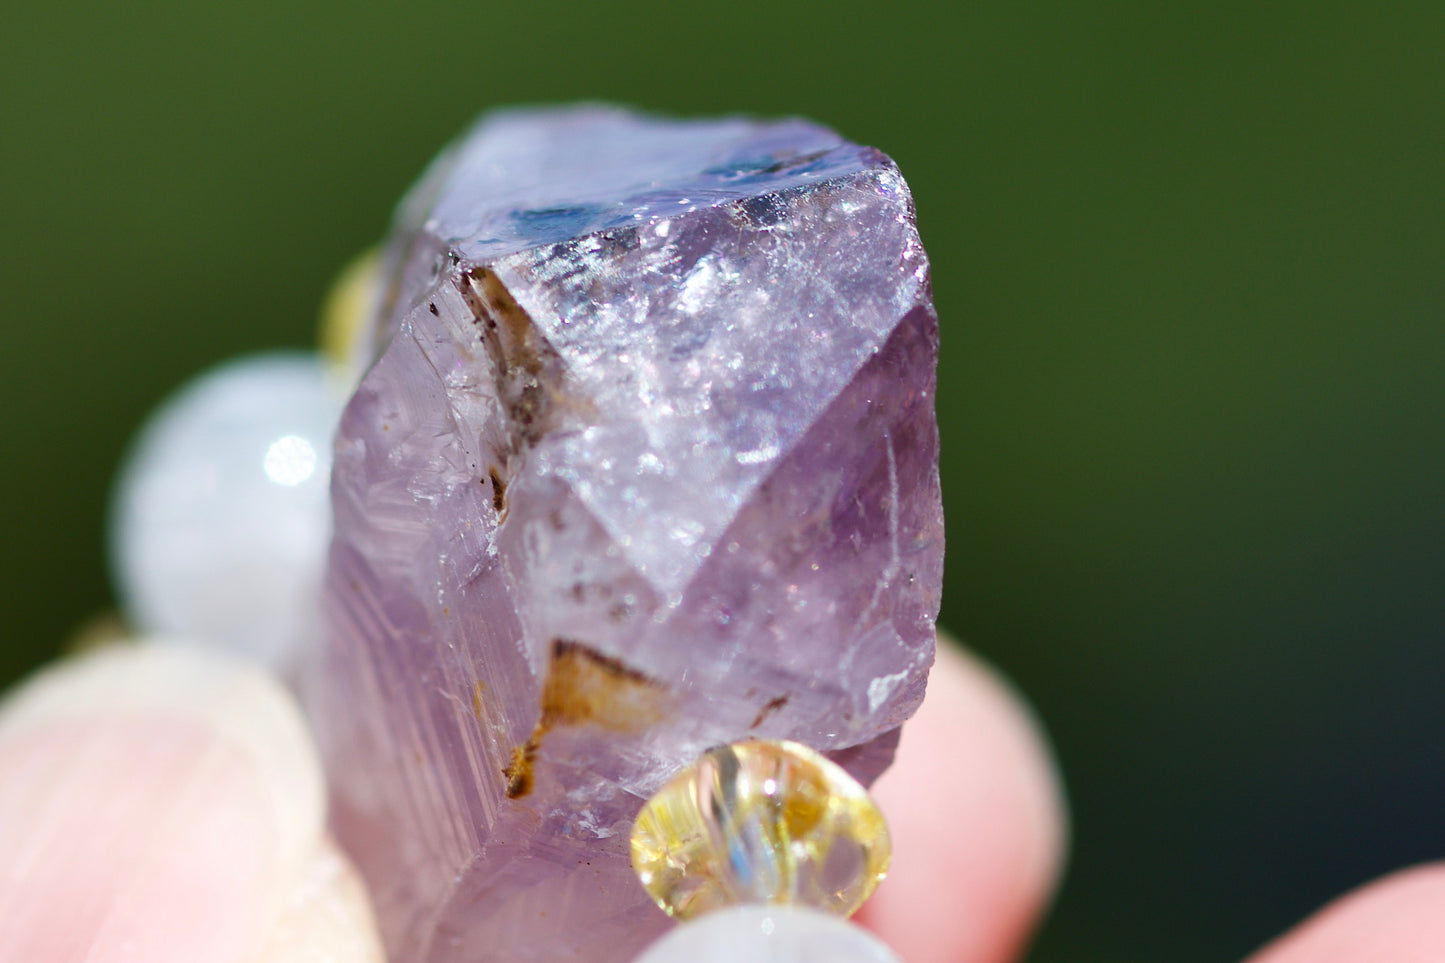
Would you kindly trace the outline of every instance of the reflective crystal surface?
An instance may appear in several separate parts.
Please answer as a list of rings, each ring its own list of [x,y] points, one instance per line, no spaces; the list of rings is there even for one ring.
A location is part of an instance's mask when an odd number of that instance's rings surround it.
[[[329,765],[335,828],[368,877],[394,961],[629,959],[669,924],[638,883],[629,862],[629,829],[645,799],[710,747],[746,738],[791,739],[824,751],[866,782],[889,762],[899,727],[921,700],[931,660],[943,554],[933,399],[938,328],[907,186],[886,156],[803,121],[670,121],[599,107],[492,114],[440,157],[401,206],[371,341],[374,359],[341,420],[333,472],[334,533],[326,593],[331,631],[307,681],[307,697]]]
[[[858,909],[885,875],[891,852],[884,818],[864,788],[838,766],[807,747],[788,741],[750,741],[709,750],[697,763],[670,781],[642,808],[632,833],[632,863],[646,890],[669,915],[682,920],[727,906],[749,903],[778,903],[808,906],[846,917]]]

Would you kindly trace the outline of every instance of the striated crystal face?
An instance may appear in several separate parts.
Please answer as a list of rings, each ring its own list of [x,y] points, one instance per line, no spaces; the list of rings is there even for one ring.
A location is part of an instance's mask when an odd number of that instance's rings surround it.
[[[442,155],[403,204],[389,252],[390,277],[372,333],[375,359],[346,410],[337,439],[332,489],[335,529],[327,587],[329,638],[308,679],[307,696],[329,764],[335,828],[369,880],[394,963],[495,960],[627,960],[669,924],[631,872],[628,837],[643,801],[710,747],[746,738],[791,739],[825,752],[866,782],[889,763],[898,728],[920,702],[932,656],[943,547],[933,400],[938,334],[907,186],[888,158],[805,122],[679,122],[590,107],[493,114]]]
[[[885,874],[891,851],[883,816],[867,793],[845,770],[808,748],[789,741],[750,741],[711,749],[694,765],[668,782],[642,809],[632,832],[632,864],[647,891],[669,915],[682,920],[728,906],[747,903],[800,904],[847,917],[861,906]]]

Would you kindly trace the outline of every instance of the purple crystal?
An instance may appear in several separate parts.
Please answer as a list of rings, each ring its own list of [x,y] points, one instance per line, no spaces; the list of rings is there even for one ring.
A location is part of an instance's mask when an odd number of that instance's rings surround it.
[[[331,633],[307,686],[333,786],[334,826],[368,878],[394,963],[495,960],[627,960],[669,923],[636,882],[627,859],[630,824],[646,797],[709,746],[751,737],[795,739],[829,752],[866,780],[888,765],[899,727],[923,697],[941,580],[942,528],[933,401],[938,332],[908,188],[888,157],[805,122],[680,122],[594,107],[492,114],[442,156],[401,206],[389,292],[374,331],[378,357],[344,414],[332,476],[335,531],[327,589]]]

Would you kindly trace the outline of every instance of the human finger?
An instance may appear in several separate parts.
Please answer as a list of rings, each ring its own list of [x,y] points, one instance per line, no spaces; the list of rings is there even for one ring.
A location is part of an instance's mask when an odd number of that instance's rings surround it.
[[[1367,885],[1332,902],[1309,919],[1250,958],[1248,963],[1366,963],[1373,960],[1394,963],[1436,963],[1445,958],[1445,863],[1433,863],[1399,871]]]
[[[1062,865],[1067,833],[1062,785],[1043,734],[1034,717],[996,672],[942,637],[926,697],[916,716],[905,725],[894,765],[880,778],[872,791],[888,819],[894,854],[888,878],[860,912],[858,920],[876,932],[909,963],[999,963],[1017,956],[1049,901]]]
[[[302,719],[288,697],[268,677],[215,656],[177,646],[119,645],[56,666],[29,681],[0,705],[0,944],[17,959],[98,963],[142,959],[156,963],[291,963],[296,950],[323,938],[338,946],[337,963],[381,960],[364,896],[344,860],[323,842],[324,792],[320,768]],[[313,921],[297,921],[298,910],[309,907]]]

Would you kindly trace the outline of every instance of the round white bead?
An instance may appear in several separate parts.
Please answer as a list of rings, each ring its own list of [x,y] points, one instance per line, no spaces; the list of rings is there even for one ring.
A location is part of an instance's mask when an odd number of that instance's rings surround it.
[[[834,915],[801,906],[745,905],[709,913],[674,929],[639,956],[634,963],[812,963],[899,963],[899,958],[871,933]]]
[[[296,352],[255,356],[224,364],[197,378],[168,399],[144,427],[121,472],[112,511],[111,562],[124,609],[139,630],[214,644],[284,669],[302,642],[319,630],[319,597],[330,533],[328,494],[332,438],[340,408],[320,357]]]

